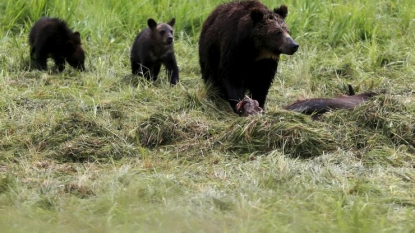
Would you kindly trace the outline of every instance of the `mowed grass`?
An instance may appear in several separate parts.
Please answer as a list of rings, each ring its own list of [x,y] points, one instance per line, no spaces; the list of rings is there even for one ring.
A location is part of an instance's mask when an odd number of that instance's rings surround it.
[[[288,0],[284,2],[262,1],[270,8],[285,4],[290,8],[287,23],[293,37],[301,46],[294,56],[282,56],[274,83],[268,96],[265,115],[242,118],[234,114],[226,102],[210,98],[202,82],[198,62],[198,38],[202,23],[214,7],[223,1],[160,0],[132,1],[45,1],[4,0],[0,4],[0,227],[1,232],[406,232],[415,232],[415,140],[414,67],[415,9],[412,0],[378,1],[373,0],[337,1]],[[87,72],[78,72],[69,67],[62,73],[54,73],[52,61],[48,73],[29,69],[28,33],[32,24],[43,15],[64,18],[73,29],[80,31],[87,56],[86,64]],[[164,74],[154,84],[130,75],[129,50],[137,33],[144,28],[149,16],[162,23],[176,17],[175,48],[180,70],[181,83],[172,88]],[[318,121],[312,121],[310,117],[284,111],[281,107],[301,98],[332,97],[347,92],[347,84],[351,84],[359,92],[371,90],[384,93],[351,111],[338,111],[327,114]]]

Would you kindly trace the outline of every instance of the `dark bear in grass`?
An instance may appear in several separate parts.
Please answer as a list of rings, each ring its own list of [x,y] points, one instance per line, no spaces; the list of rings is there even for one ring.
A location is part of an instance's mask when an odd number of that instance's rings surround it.
[[[290,36],[284,20],[289,12],[284,4],[272,11],[258,1],[235,1],[220,5],[209,15],[203,25],[199,42],[199,55],[202,77],[206,84],[210,83],[218,90],[221,97],[227,100],[235,112],[237,103],[243,99],[246,91],[250,92],[252,99],[257,100],[260,108],[264,108],[265,100],[276,73],[280,54],[292,55],[298,50],[299,46]]]
[[[170,22],[157,24],[155,20],[150,18],[147,22],[148,27],[140,32],[135,39],[131,51],[130,57],[132,72],[132,74],[143,76],[149,80],[156,80],[158,76],[162,63],[166,68],[168,77],[170,77],[170,83],[174,85],[179,81],[179,72],[173,48],[173,29],[175,22],[175,18],[172,18]]]
[[[59,71],[63,71],[65,68],[65,61],[69,63],[73,67],[81,71],[85,70],[84,62],[85,60],[85,55],[81,43],[80,32],[74,32],[68,28],[66,22],[60,19],[56,18],[43,17],[32,26],[29,36],[29,42],[31,49],[30,53],[31,61],[35,63],[35,67],[40,70],[47,70],[47,58],[52,57]]]

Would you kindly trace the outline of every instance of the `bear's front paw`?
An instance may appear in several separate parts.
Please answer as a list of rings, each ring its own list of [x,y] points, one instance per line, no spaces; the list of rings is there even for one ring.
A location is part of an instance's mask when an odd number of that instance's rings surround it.
[[[236,105],[236,109],[237,113],[241,116],[246,116],[258,114],[263,114],[264,111],[263,110],[259,105],[258,101],[257,101],[246,96],[243,100],[242,100]]]

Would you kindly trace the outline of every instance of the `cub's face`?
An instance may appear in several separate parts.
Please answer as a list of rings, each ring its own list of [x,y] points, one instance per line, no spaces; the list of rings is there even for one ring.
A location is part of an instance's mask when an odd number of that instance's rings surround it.
[[[251,12],[251,17],[253,21],[254,26],[253,33],[254,37],[255,45],[259,50],[261,54],[265,59],[267,55],[274,59],[274,55],[278,59],[279,54],[285,54],[292,55],[298,50],[299,46],[291,37],[289,33],[289,30],[284,20],[288,13],[288,9],[284,4],[282,6],[271,11],[264,12],[263,10],[257,9],[253,9]]]
[[[75,49],[75,51],[66,58],[67,62],[73,67],[76,69],[83,71],[85,70],[84,61],[85,63],[85,55],[84,51],[81,46],[82,45],[78,45]]]
[[[78,32],[74,32],[71,39],[68,43],[70,50],[69,48],[68,54],[66,57],[66,61],[73,67],[79,70],[84,71],[85,69],[84,63],[85,59],[85,54],[83,49],[81,45],[80,33]]]
[[[166,45],[168,45],[172,44],[174,39],[173,38],[173,29],[170,25],[166,24],[163,23],[158,25],[156,30],[158,35],[157,36],[162,43]]]
[[[153,19],[149,19],[148,21],[148,25],[151,30],[154,37],[159,42],[164,45],[170,45],[172,44],[174,40],[173,35],[174,30],[173,29],[175,22],[175,18],[172,18],[170,22],[157,24]]]

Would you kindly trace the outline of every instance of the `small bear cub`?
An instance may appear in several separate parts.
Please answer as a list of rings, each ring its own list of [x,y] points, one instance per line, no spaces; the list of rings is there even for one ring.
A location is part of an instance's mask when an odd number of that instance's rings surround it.
[[[81,44],[80,32],[74,32],[70,29],[68,27],[65,21],[58,18],[43,17],[34,24],[30,31],[29,38],[31,63],[34,63],[36,68],[40,70],[47,70],[47,58],[50,57],[54,60],[55,64],[60,72],[65,69],[65,60],[70,65],[76,69],[83,71],[85,70],[84,62],[85,60],[85,54]]]
[[[175,22],[175,18],[173,18],[167,23],[162,23],[158,24],[154,19],[151,18],[147,20],[148,27],[140,32],[136,37],[131,50],[130,57],[132,73],[134,75],[144,76],[146,79],[155,81],[157,79],[162,63],[166,68],[168,77],[170,78],[170,82],[173,86],[179,82],[179,71],[176,60],[173,47],[173,29]]]

